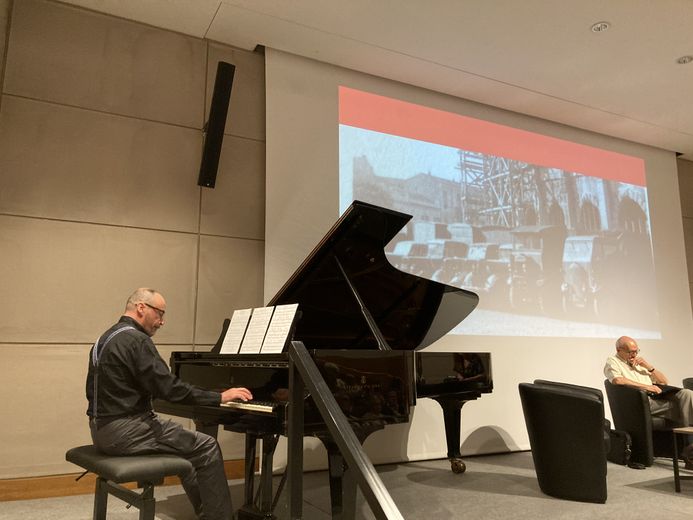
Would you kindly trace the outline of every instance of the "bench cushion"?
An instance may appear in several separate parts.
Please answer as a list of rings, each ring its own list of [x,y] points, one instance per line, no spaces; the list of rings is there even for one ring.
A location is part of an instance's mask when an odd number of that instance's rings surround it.
[[[66,460],[106,479],[117,483],[132,482],[156,482],[167,476],[183,476],[192,470],[192,464],[187,460],[175,455],[161,454],[118,456],[106,455],[100,452],[92,444],[73,448],[66,452]]]

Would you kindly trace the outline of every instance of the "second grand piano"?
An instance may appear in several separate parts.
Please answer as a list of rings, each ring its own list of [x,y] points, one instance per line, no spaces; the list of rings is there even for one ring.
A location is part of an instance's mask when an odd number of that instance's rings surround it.
[[[336,400],[361,441],[371,433],[389,424],[408,422],[410,409],[419,398],[433,398],[443,407],[448,455],[453,471],[460,473],[466,470],[460,454],[460,417],[463,404],[492,391],[490,355],[485,353],[421,351],[458,325],[477,306],[478,298],[474,293],[399,271],[388,262],[384,248],[410,219],[409,215],[360,202],[354,202],[269,303],[275,305],[298,303],[300,314],[292,337],[307,347]],[[193,418],[199,428],[214,429],[219,425],[246,434],[246,503],[242,509],[249,518],[255,505],[252,493],[252,470],[247,467],[255,457],[255,440],[263,439],[263,474],[271,473],[272,456],[277,436],[287,432],[288,359],[285,354],[249,354],[225,355],[219,353],[229,320],[212,352],[174,352],[171,357],[171,370],[182,379],[205,388],[219,390],[234,386],[245,386],[251,390],[256,401],[217,407],[200,407],[160,402],[155,405],[157,411]],[[335,447],[309,395],[303,401],[306,433],[320,438],[331,454]],[[259,516],[266,516],[271,507],[268,494],[264,492]],[[333,509],[342,507],[336,494],[333,498]],[[331,468],[331,475],[340,472]]]

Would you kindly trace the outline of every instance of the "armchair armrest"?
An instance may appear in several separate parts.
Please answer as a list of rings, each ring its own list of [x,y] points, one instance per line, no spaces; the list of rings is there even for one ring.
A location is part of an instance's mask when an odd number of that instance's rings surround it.
[[[604,383],[615,429],[629,432],[633,443],[631,459],[635,462],[639,462],[648,466],[652,464],[654,459],[652,436],[652,419],[650,411],[648,397],[645,391],[637,388],[624,385],[614,385],[606,379]]]

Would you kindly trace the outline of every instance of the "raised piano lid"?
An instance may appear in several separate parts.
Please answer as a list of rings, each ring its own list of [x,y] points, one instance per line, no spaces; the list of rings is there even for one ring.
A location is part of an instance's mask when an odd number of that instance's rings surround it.
[[[389,346],[394,350],[412,350],[426,347],[451,330],[469,315],[479,302],[475,293],[399,271],[388,262],[384,248],[412,217],[406,214],[358,201],[354,201],[277,294],[272,299],[268,305],[298,303],[301,316],[296,326],[294,339],[302,341],[309,348],[378,349],[378,344],[358,303],[339,267],[341,265]]]

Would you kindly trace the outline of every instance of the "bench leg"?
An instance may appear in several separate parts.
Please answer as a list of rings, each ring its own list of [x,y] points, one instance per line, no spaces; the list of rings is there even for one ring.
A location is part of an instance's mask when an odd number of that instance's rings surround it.
[[[93,520],[106,520],[108,492],[105,479],[97,476],[96,482],[94,502]]]
[[[140,496],[141,496],[138,506],[140,510],[139,520],[155,520],[155,508],[154,485],[150,484],[146,484]]]
[[[107,502],[109,493],[115,496],[126,503],[128,508],[133,506],[139,510],[139,520],[155,520],[155,503],[154,490],[155,486],[151,483],[145,483],[141,484],[143,491],[138,493],[114,482],[111,482],[101,477],[97,477],[94,504],[94,513],[93,520],[106,520],[107,506]]]

